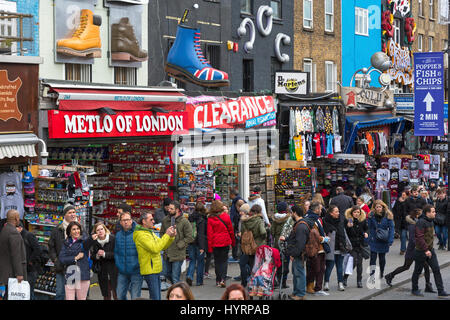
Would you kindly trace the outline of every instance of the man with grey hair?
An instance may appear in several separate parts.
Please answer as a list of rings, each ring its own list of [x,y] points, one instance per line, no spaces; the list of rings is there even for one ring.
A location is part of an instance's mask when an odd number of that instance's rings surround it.
[[[339,210],[340,215],[344,216],[345,215],[345,211],[350,208],[354,205],[353,199],[350,197],[344,194],[344,190],[341,186],[336,188],[336,193],[337,195],[330,200],[330,206],[333,205],[337,206]]]
[[[24,280],[27,280],[26,253],[24,242],[20,234],[15,228],[20,224],[20,215],[18,211],[11,209],[6,213],[6,223],[0,234],[0,285],[4,285],[7,289],[9,278],[16,278],[19,283]],[[5,292],[8,292],[6,288]]]

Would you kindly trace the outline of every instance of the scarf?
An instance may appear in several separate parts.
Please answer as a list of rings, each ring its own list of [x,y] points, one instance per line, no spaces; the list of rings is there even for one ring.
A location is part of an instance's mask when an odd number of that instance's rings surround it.
[[[62,226],[64,230],[64,235],[65,239],[67,239],[67,235],[66,231],[69,224],[69,222],[68,222],[64,219],[63,218]]]
[[[97,238],[97,241],[103,248],[105,244],[109,242],[109,234],[106,234],[106,238],[103,240],[99,240],[101,239]]]
[[[344,225],[342,220],[343,220],[341,216],[340,216],[336,219],[331,216],[330,214],[327,214],[324,219],[324,230],[326,234],[332,233],[334,231],[336,232],[335,241],[335,249],[338,250],[343,248],[342,246],[346,247],[345,246],[346,242]]]

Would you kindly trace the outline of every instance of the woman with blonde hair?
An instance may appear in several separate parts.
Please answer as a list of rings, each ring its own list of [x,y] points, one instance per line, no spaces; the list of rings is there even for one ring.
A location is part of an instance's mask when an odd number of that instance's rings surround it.
[[[116,290],[117,286],[118,270],[116,266],[114,257],[115,237],[102,222],[99,222],[94,225],[92,232],[98,236],[91,249],[91,257],[93,261],[93,271],[97,273],[100,288],[104,300],[111,300],[111,292],[114,300],[117,300]]]
[[[380,278],[383,278],[384,270],[386,262],[385,257],[387,252],[389,252],[389,248],[392,244],[394,239],[394,228],[393,215],[386,204],[381,200],[375,200],[373,204],[372,210],[369,215],[368,221],[369,233],[369,244],[371,253],[370,257],[371,277],[375,272],[377,256],[379,257]]]

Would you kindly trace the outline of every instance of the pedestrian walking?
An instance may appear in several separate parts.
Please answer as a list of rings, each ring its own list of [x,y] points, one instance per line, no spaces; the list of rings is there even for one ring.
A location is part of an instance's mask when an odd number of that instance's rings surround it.
[[[6,214],[6,223],[0,233],[0,285],[6,286],[5,292],[8,293],[8,278],[16,278],[19,283],[27,279],[27,265],[25,244],[20,234],[16,228],[20,222],[20,215],[18,211],[14,210],[9,210]],[[7,300],[7,293],[6,295],[5,294]]]
[[[422,189],[420,193],[421,197],[425,200],[426,204],[433,205],[434,207],[434,202],[429,195],[428,191],[426,189]]]
[[[248,199],[248,203],[251,209],[255,204],[261,206],[262,210],[262,214],[265,224],[270,228],[271,223],[270,222],[268,217],[266,208],[264,200],[261,197],[261,188],[257,186],[255,186],[251,192],[251,194]]]
[[[139,224],[135,227],[133,235],[133,240],[136,246],[139,261],[140,273],[147,284],[151,301],[152,300],[161,300],[161,283],[160,274],[163,269],[163,265],[161,256],[161,252],[166,249],[175,241],[175,237],[177,233],[175,226],[170,226],[161,237],[156,236],[153,231],[154,225],[154,219],[152,213],[144,212],[139,219]]]
[[[403,191],[400,197],[396,201],[392,211],[394,216],[394,220],[395,232],[400,238],[401,243],[400,248],[400,254],[402,255],[406,252],[406,247],[408,223],[406,221],[406,217],[408,214],[406,210],[406,201],[408,198],[407,191]]]
[[[234,232],[229,215],[223,211],[223,202],[216,200],[214,200],[211,205],[209,215],[207,222],[207,229],[208,251],[209,252],[213,253],[214,259],[216,278],[216,286],[226,288],[226,278],[228,266],[228,254],[231,244],[234,248],[235,244]]]
[[[279,244],[279,240],[282,232],[283,227],[287,221],[291,216],[291,211],[289,207],[286,202],[279,202],[277,205],[277,212],[272,219],[272,223],[270,231],[272,235],[274,243],[273,247],[281,251],[281,248]],[[278,268],[277,271],[275,281],[275,287],[281,286],[282,289],[288,288],[286,281],[289,271],[288,264],[289,266],[289,257],[284,255],[282,262],[284,266],[283,268]]]
[[[183,263],[186,258],[186,253],[188,245],[193,242],[194,238],[192,232],[192,227],[190,222],[184,216],[182,212],[178,201],[173,201],[168,207],[169,215],[164,218],[162,224],[160,231],[160,234],[164,234],[171,226],[175,227],[177,232],[173,242],[164,252],[164,275],[172,284],[179,283],[181,276],[181,268]]]
[[[337,195],[330,200],[330,206],[333,205],[337,206],[341,215],[344,216],[346,210],[350,208],[354,205],[353,199],[349,196],[345,194],[344,190],[341,186],[336,188],[336,193]]]
[[[308,257],[306,261],[307,273],[306,280],[307,278],[307,293],[319,295],[329,295],[328,293],[322,290],[325,270],[325,254],[326,254],[324,246],[326,246],[328,252],[330,247],[326,243],[330,240],[325,234],[323,227],[322,214],[326,216],[326,210],[324,214],[322,203],[323,203],[323,198],[320,203],[321,195],[318,201],[313,200],[309,210],[303,218],[310,220],[320,235],[320,242],[318,254],[313,257]]]
[[[395,276],[405,271],[409,270],[414,261],[415,247],[415,230],[418,219],[422,214],[422,209],[415,209],[411,215],[406,215],[406,221],[408,224],[408,232],[409,238],[408,245],[406,250],[404,264],[393,271],[393,272],[386,274],[385,278],[386,282],[389,286],[392,286],[392,282]],[[433,289],[430,280],[430,272],[429,268],[428,263],[424,263],[424,269],[425,279],[426,281],[425,292],[436,293]]]
[[[89,251],[94,242],[98,237],[96,233],[90,236],[84,236],[81,225],[76,220],[69,223],[66,229],[66,239],[64,242],[59,255],[59,260],[65,268],[65,277],[66,281],[65,290],[65,294],[66,300],[86,300],[87,295],[90,285],[90,276]]]
[[[196,274],[196,285],[199,286],[203,285],[203,281],[205,268],[205,254],[207,250],[207,214],[205,206],[202,202],[197,202],[193,213],[189,216],[189,220],[192,226],[194,240],[188,247],[188,252],[190,260],[186,276],[186,281],[191,287],[194,276],[194,271]]]
[[[435,233],[439,241],[438,246],[439,244],[438,250],[444,250],[447,248],[448,236],[448,230],[447,221],[449,218],[449,210],[447,194],[445,189],[438,189],[436,192],[437,196],[436,205],[435,210],[436,208],[436,216],[434,220]]]
[[[238,300],[236,301],[243,300],[249,300],[249,296],[247,292],[243,286],[239,284],[235,283],[233,283],[227,287],[224,293],[221,298],[221,300]]]
[[[423,295],[418,288],[418,279],[424,267],[426,261],[432,270],[435,282],[438,292],[438,298],[448,298],[448,294],[444,289],[443,283],[437,256],[433,248],[434,236],[433,220],[434,220],[436,213],[435,208],[430,205],[424,205],[423,212],[416,224],[415,235],[415,240],[416,244],[414,257],[415,263],[414,271],[412,277],[412,294],[416,296],[423,296]]]
[[[70,204],[65,204],[63,211],[64,219],[57,227],[52,230],[48,244],[49,250],[49,254],[50,258],[54,264],[55,268],[56,278],[56,294],[54,298],[56,300],[65,300],[65,285],[66,281],[64,273],[64,267],[59,260],[59,255],[64,242],[67,237],[66,229],[70,222],[76,221],[77,217],[76,210],[74,206]]]
[[[168,289],[167,294],[167,300],[195,300],[194,296],[188,284],[184,282],[179,282],[174,284]]]
[[[292,300],[304,300],[306,293],[306,284],[305,261],[304,254],[307,241],[308,241],[310,232],[308,226],[304,223],[300,223],[303,218],[303,212],[297,208],[294,209],[292,216],[294,223],[290,234],[286,241],[287,245],[285,254],[289,256],[292,263],[293,285],[293,293],[288,297]]]
[[[266,244],[266,231],[262,214],[262,209],[258,204],[253,205],[248,213],[241,216],[241,228],[240,233],[242,254],[240,258],[241,284],[245,287],[247,286],[247,282],[254,264],[256,251],[259,246]]]
[[[410,193],[410,197],[406,200],[405,207],[406,213],[407,215],[411,215],[413,210],[416,209],[422,209],[426,205],[426,201],[419,195],[419,187],[414,185],[411,189]]]
[[[97,273],[100,289],[104,300],[111,300],[111,298],[118,301],[117,294],[117,284],[118,270],[115,263],[114,257],[115,241],[115,237],[102,222],[98,222],[93,226],[93,231],[98,237],[91,249],[91,255],[93,263],[93,271]]]
[[[362,273],[363,269],[362,265],[363,261],[362,252],[365,242],[368,237],[368,227],[366,219],[366,215],[364,211],[359,207],[361,206],[356,205],[346,211],[345,216],[345,221],[344,221],[346,232],[352,245],[352,249],[350,253],[353,259],[353,270],[356,266],[357,276],[357,287],[362,289]],[[349,275],[345,273],[343,281],[344,286],[347,287],[347,280]]]
[[[326,254],[325,259],[326,259],[325,264],[324,291],[329,291],[329,280],[333,269],[336,264],[338,287],[338,291],[344,291],[345,289],[343,282],[344,278],[343,277],[344,270],[343,269],[344,254],[346,253],[346,235],[344,221],[345,220],[344,216],[340,214],[339,209],[336,205],[330,205],[327,214],[323,220],[324,226],[323,226],[326,236],[330,238],[329,242],[330,252]]]
[[[27,280],[30,286],[30,300],[35,300],[34,289],[36,281],[39,275],[43,271],[42,268],[41,254],[42,252],[38,240],[34,234],[30,232],[23,228],[23,224],[20,222],[16,229],[21,235],[24,242],[26,251],[27,271]]]
[[[384,278],[384,272],[386,261],[386,253],[389,252],[389,248],[392,244],[394,239],[394,228],[393,215],[384,202],[378,199],[374,201],[374,204],[368,220],[369,234],[370,258],[371,276],[374,276],[377,257],[379,258],[380,278]]]
[[[143,279],[140,273],[140,268],[137,249],[133,238],[133,234],[136,227],[136,222],[133,221],[130,213],[125,212],[120,215],[120,231],[116,233],[114,252],[115,263],[119,272],[117,280],[117,295],[119,300],[127,300],[127,293],[129,290],[132,300],[141,297],[141,291]]]

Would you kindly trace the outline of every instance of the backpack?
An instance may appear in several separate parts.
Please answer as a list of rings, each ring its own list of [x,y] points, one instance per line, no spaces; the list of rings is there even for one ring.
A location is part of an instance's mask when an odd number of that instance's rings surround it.
[[[258,247],[254,239],[252,231],[248,230],[247,230],[242,234],[241,241],[241,249],[244,254],[249,255],[255,255],[256,251]]]
[[[305,219],[301,219],[294,224],[292,231],[288,238],[286,242],[287,242],[286,255],[296,257],[300,255],[300,253],[296,252],[296,228],[299,223],[305,224],[308,228],[309,234],[307,242],[305,246],[304,254],[309,258],[317,256],[320,249],[320,235],[317,228],[311,227]]]

